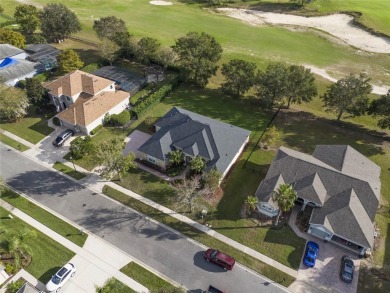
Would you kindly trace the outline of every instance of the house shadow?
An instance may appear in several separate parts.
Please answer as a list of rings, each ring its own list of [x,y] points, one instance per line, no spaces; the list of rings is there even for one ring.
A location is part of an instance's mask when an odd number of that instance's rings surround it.
[[[277,127],[284,133],[288,134],[283,139],[289,147],[296,149],[308,154],[312,153],[317,145],[326,144],[334,144],[338,145],[342,144],[349,145],[364,155],[368,157],[376,155],[383,155],[384,152],[381,146],[384,143],[390,141],[390,137],[385,135],[387,133],[367,129],[362,126],[342,121],[340,122],[324,118],[319,118],[310,113],[301,111],[285,110],[281,110],[275,120]]]

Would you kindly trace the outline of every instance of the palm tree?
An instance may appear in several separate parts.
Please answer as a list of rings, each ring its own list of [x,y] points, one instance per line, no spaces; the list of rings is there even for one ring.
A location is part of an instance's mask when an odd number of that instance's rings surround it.
[[[276,225],[278,225],[279,219],[282,212],[287,212],[293,208],[295,201],[297,198],[297,192],[292,188],[294,187],[290,184],[281,184],[273,196],[273,200],[278,204],[279,210],[276,220]]]
[[[256,210],[258,202],[258,198],[255,196],[247,196],[247,200],[246,198],[245,203],[246,204],[249,210],[250,211],[252,212]]]
[[[171,163],[173,165],[179,165],[183,162],[184,156],[183,152],[180,150],[176,150],[168,153],[168,157],[169,163]]]
[[[190,169],[196,173],[198,174],[205,168],[206,164],[203,159],[199,156],[194,157],[190,163]]]
[[[13,258],[14,262],[14,268],[19,269],[21,265],[21,261],[27,258],[27,255],[32,255],[32,251],[30,246],[25,242],[29,239],[37,237],[36,231],[28,228],[24,228],[17,232],[13,231],[7,231],[4,233],[8,234],[4,237],[0,237],[2,238],[2,245],[5,251]]]

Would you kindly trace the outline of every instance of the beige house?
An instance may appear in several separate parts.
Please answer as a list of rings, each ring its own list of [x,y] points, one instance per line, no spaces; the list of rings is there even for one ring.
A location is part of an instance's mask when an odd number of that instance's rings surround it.
[[[118,114],[129,107],[129,100],[130,94],[124,91],[115,91],[115,82],[104,78],[100,77],[78,70],[77,70],[43,86],[49,90],[49,94],[59,114],[55,116],[59,118],[62,125],[77,132],[82,132],[87,134],[103,122],[104,117],[107,115]]]

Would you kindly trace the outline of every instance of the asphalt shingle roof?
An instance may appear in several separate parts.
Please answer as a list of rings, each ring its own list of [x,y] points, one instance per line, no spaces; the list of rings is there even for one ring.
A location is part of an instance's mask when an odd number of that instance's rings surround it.
[[[280,148],[271,165],[263,182],[260,186],[256,194],[261,202],[268,202],[270,197],[266,194],[278,187],[279,183],[273,179],[281,175],[286,183],[293,184],[298,196],[322,206],[313,210],[311,223],[322,224],[341,237],[345,237],[357,243],[372,246],[373,236],[373,223],[380,197],[380,167],[349,146],[342,146],[318,145],[312,156],[283,147]]]
[[[159,159],[164,160],[169,152],[176,149],[181,149],[186,153],[192,156],[198,155],[209,160],[207,164],[207,168],[211,168],[215,166],[221,173],[224,173],[239,150],[249,136],[250,131],[203,116],[180,108],[174,107],[159,120],[155,124],[157,131],[152,137],[141,146],[138,150],[146,154]]]
[[[3,59],[5,59],[7,57],[12,57],[19,54],[25,52],[21,49],[16,47],[9,44],[0,44],[0,60]]]

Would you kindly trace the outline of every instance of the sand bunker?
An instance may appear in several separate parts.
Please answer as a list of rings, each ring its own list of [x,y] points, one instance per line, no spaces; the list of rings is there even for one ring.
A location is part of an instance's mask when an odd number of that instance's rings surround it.
[[[149,3],[153,5],[165,6],[172,5],[173,5],[173,3],[168,1],[150,1]]]
[[[220,8],[217,10],[233,18],[239,19],[247,23],[254,25],[262,25],[266,24],[281,25],[289,25],[309,27],[324,31],[342,40],[348,44],[364,51],[379,53],[390,53],[390,40],[388,39],[373,35],[362,29],[356,27],[352,25],[352,16],[344,14],[336,14],[318,17],[306,17],[291,15],[243,9],[225,8]]]

